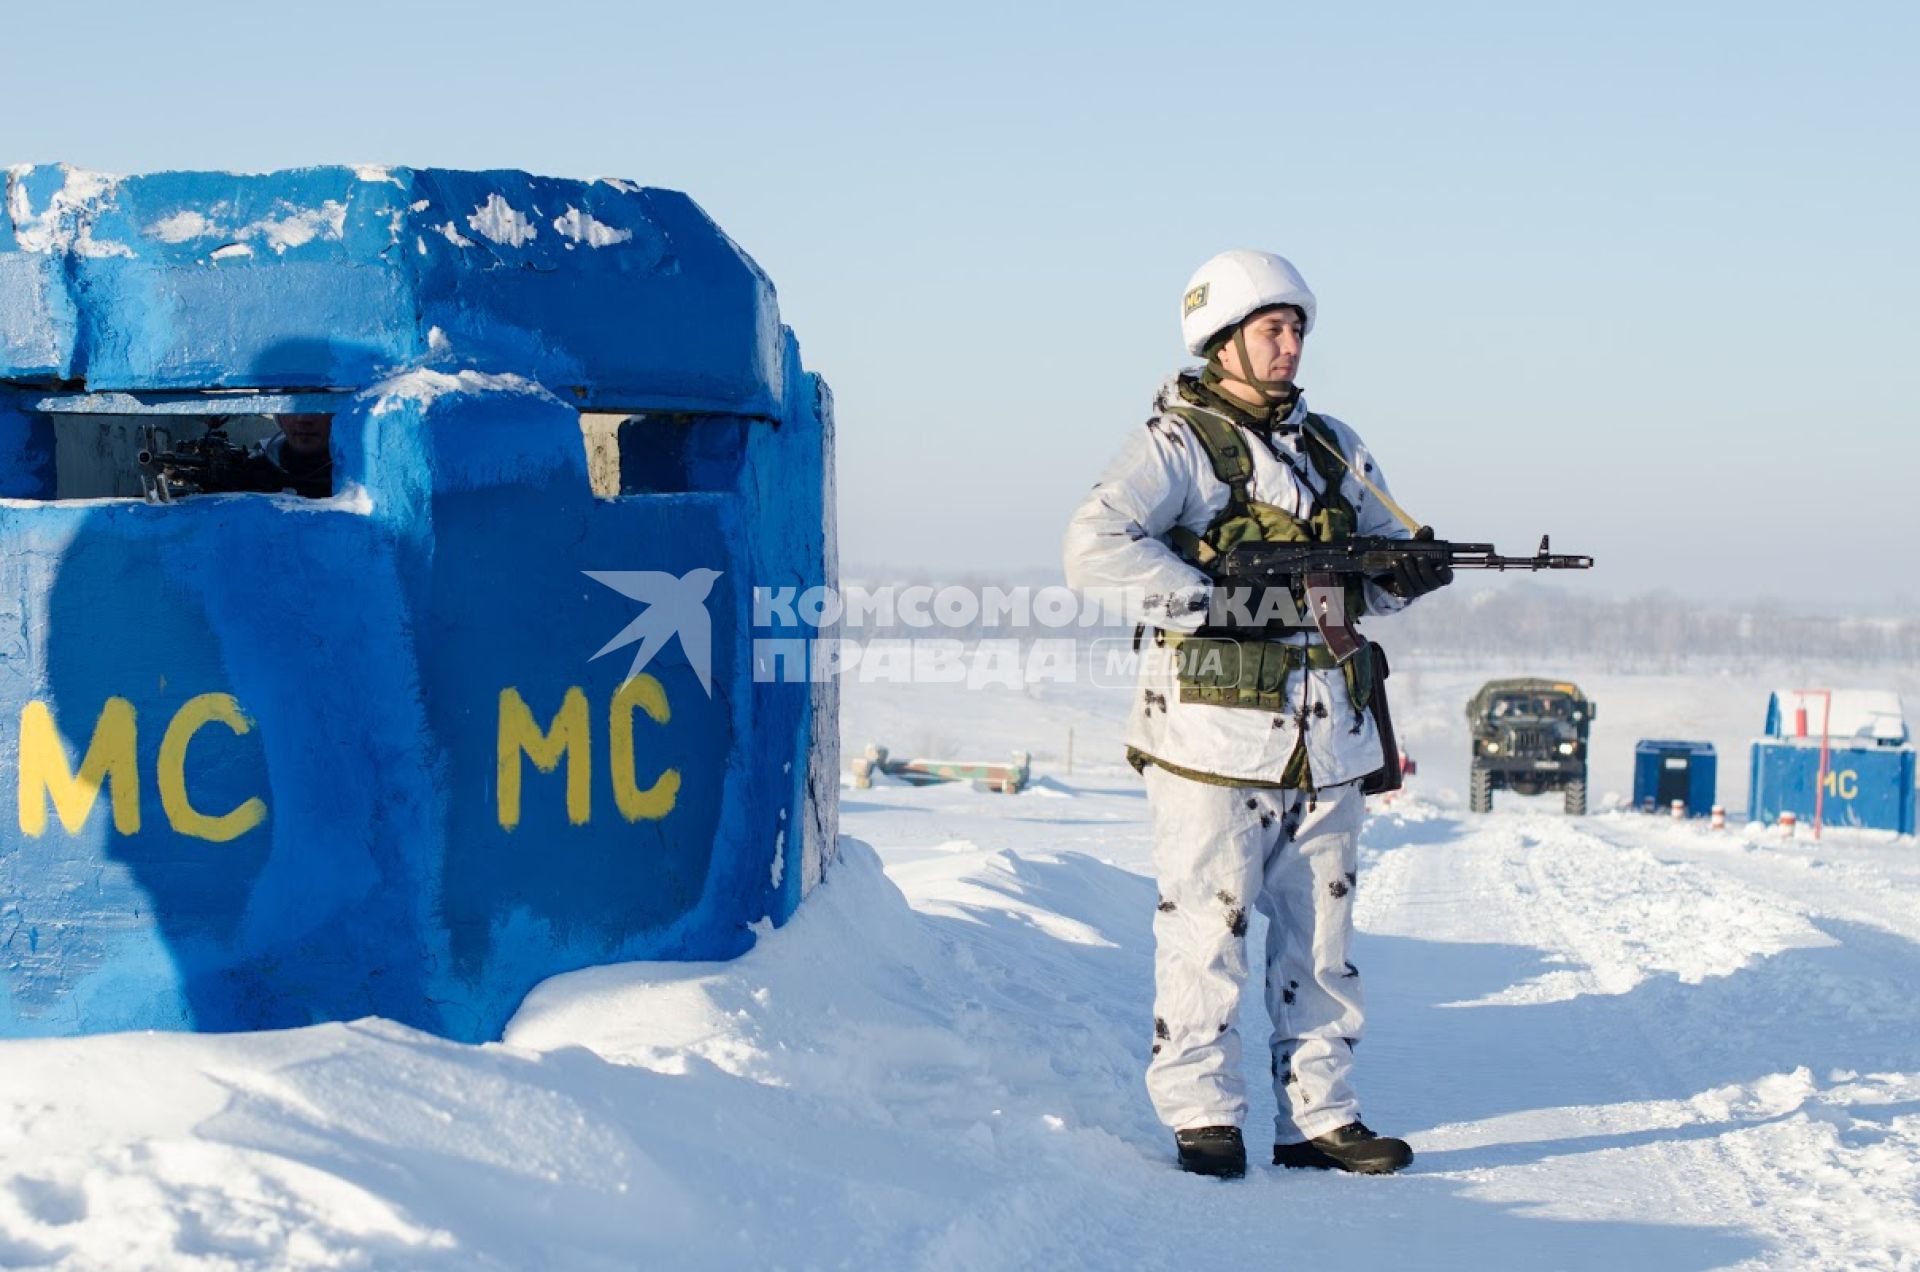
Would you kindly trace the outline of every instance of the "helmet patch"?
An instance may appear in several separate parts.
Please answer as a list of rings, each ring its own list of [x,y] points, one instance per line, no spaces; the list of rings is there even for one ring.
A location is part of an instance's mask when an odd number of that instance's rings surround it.
[[[1207,303],[1209,291],[1209,284],[1202,283],[1188,290],[1183,299],[1183,317],[1190,315]]]

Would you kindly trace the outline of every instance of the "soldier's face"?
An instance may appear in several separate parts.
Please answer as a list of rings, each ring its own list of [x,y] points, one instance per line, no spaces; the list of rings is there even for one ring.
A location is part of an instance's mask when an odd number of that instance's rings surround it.
[[[1284,306],[1256,314],[1244,323],[1241,332],[1250,366],[1239,366],[1239,352],[1230,341],[1222,351],[1222,364],[1228,372],[1266,381],[1292,381],[1297,374],[1302,354],[1303,333],[1301,312],[1292,306]]]
[[[284,414],[276,417],[276,423],[285,436],[287,449],[301,456],[315,456],[326,451],[330,443],[331,416],[326,414]]]

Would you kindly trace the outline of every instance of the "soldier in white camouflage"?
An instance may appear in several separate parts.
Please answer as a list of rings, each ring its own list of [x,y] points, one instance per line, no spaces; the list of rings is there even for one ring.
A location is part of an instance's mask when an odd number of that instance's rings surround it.
[[[1298,602],[1223,621],[1215,589],[1236,584],[1218,571],[1225,550],[1240,541],[1329,542],[1355,536],[1409,536],[1373,455],[1345,423],[1310,411],[1296,380],[1304,339],[1314,325],[1317,300],[1289,261],[1265,252],[1229,251],[1206,262],[1183,293],[1182,326],[1188,350],[1206,361],[1165,381],[1145,427],[1137,430],[1070,520],[1063,556],[1073,587],[1125,589],[1141,597],[1141,687],[1127,730],[1128,758],[1144,775],[1154,822],[1156,984],[1149,1094],[1186,1170],[1229,1177],[1243,1174],[1246,1095],[1234,1015],[1249,969],[1245,938],[1252,909],[1269,920],[1264,962],[1271,1068],[1278,1104],[1275,1163],[1377,1173],[1402,1169],[1413,1157],[1404,1141],[1375,1135],[1364,1125],[1349,1076],[1364,1017],[1360,973],[1349,957],[1364,783],[1387,763],[1371,700],[1376,681],[1376,649],[1338,663]],[[1414,561],[1383,577],[1357,580],[1340,596],[1349,618],[1393,611],[1452,580],[1446,565]]]

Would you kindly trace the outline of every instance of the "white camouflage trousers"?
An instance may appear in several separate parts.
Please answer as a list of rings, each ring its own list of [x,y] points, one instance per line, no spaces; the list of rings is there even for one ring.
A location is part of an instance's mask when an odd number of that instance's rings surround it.
[[[1144,773],[1154,826],[1153,859],[1160,893],[1155,922],[1155,1039],[1146,1082],[1159,1119],[1174,1130],[1243,1123],[1247,1105],[1235,1011],[1249,971],[1246,951],[1249,904],[1267,917],[1265,1000],[1272,1025],[1270,1048],[1277,1103],[1276,1143],[1298,1143],[1359,1119],[1358,1101],[1347,1079],[1364,1020],[1360,976],[1349,958],[1363,796],[1356,781],[1317,792],[1209,785],[1148,766]]]

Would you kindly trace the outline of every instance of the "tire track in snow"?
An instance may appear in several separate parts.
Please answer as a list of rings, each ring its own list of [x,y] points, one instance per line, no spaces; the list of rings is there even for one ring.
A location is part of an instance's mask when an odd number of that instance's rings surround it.
[[[1446,835],[1383,817],[1369,837],[1378,844],[1361,921],[1369,929],[1453,942],[1518,941],[1545,956],[1535,973],[1453,1006],[1466,1010],[1509,1009],[1517,1044],[1541,1063],[1563,1049],[1572,1085],[1591,1084],[1562,1108],[1537,1107],[1434,1129],[1441,1162],[1459,1153],[1494,1194],[1583,1216],[1595,1211],[1571,1195],[1597,1194],[1606,1213],[1647,1206],[1668,1221],[1739,1227],[1766,1238],[1772,1250],[1741,1265],[1812,1267],[1914,1266],[1915,1203],[1920,1119],[1901,1112],[1913,1074],[1883,1075],[1822,1092],[1803,1058],[1827,1054],[1818,1044],[1837,1027],[1861,1039],[1858,1055],[1901,1069],[1901,1018],[1920,1026],[1898,985],[1916,969],[1913,950],[1878,932],[1838,939],[1811,921],[1803,899],[1758,888],[1697,864],[1664,862],[1611,827],[1605,836],[1557,817],[1497,815]],[[1797,996],[1820,1002],[1805,1038],[1792,1037],[1792,1015],[1775,999]],[[1868,1001],[1863,1013],[1820,999],[1833,986]],[[1514,1147],[1521,1137],[1578,1151],[1546,1155]],[[1781,1204],[1822,1188],[1819,1205]],[[1566,1079],[1544,1083],[1551,1097],[1568,1097]],[[1433,984],[1428,996],[1444,1002],[1449,988]]]

